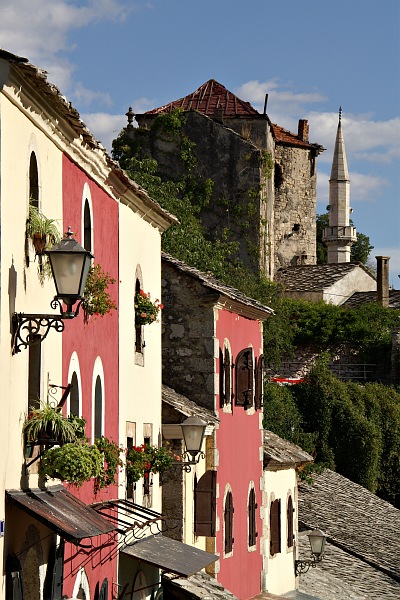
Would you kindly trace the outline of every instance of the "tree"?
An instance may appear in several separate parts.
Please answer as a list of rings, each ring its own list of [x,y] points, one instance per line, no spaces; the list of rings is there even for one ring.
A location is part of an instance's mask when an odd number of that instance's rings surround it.
[[[370,238],[361,232],[357,232],[357,238],[351,247],[351,263],[359,262],[365,265],[367,264],[370,253],[374,247],[370,243]],[[317,264],[327,264],[327,253],[328,255],[327,247],[322,240],[322,235],[323,229],[329,225],[329,213],[325,213],[321,214],[318,214],[316,218],[317,228]],[[353,221],[350,218],[350,225],[353,225]]]

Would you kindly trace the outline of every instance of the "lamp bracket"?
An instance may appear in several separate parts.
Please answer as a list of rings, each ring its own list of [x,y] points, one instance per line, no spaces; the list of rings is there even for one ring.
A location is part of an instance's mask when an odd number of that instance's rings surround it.
[[[297,576],[305,573],[311,568],[309,567],[315,568],[318,562],[321,562],[321,558],[318,559],[314,558],[313,559],[297,560],[295,560],[295,575]]]
[[[204,452],[200,451],[196,456],[197,457],[193,458],[187,452],[183,452],[181,456],[183,460],[181,461],[177,461],[173,464],[180,467],[187,473],[191,472],[191,466],[195,465],[199,463],[200,459],[205,459],[205,455]],[[189,458],[190,456],[191,460],[185,460]]]

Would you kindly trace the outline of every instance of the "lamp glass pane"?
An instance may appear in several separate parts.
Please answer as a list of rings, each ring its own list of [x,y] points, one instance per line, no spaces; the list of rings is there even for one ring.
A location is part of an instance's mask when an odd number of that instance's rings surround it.
[[[308,537],[310,542],[312,553],[317,557],[323,554],[324,550],[325,543],[326,537],[321,531],[315,530],[310,533]]]
[[[182,430],[187,452],[195,456],[201,449],[202,442],[206,426],[206,423],[196,418],[189,418],[181,424]]]
[[[85,254],[65,253],[58,252],[50,256],[57,292],[58,296],[79,295],[83,263],[85,258]]]

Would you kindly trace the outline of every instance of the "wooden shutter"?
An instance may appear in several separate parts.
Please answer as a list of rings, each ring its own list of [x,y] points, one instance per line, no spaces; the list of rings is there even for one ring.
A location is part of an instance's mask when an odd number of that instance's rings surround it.
[[[194,498],[195,502],[195,521],[194,526],[196,536],[216,536],[216,471],[212,470],[209,470],[204,473],[195,486]]]
[[[276,499],[275,501],[271,503],[270,510],[270,554],[274,555],[281,552],[281,534],[280,536],[281,530],[280,505],[280,500]]]
[[[6,596],[7,600],[24,600],[23,584],[22,577],[22,570],[20,562],[16,556],[8,556],[6,560]]]
[[[236,405],[243,406],[245,409],[253,405],[253,359],[252,348],[246,348],[239,352],[236,359]]]
[[[287,507],[287,547],[289,548],[293,547],[294,534],[293,529],[293,515],[294,511],[292,498],[293,497],[289,496]]]
[[[105,578],[102,583],[102,585],[99,593],[98,600],[108,600],[108,580],[109,579]]]
[[[255,406],[256,410],[262,408],[263,404],[263,376],[264,358],[261,354],[256,362],[255,375]]]
[[[256,512],[257,504],[255,498],[255,492],[253,487],[249,492],[248,513],[248,545],[252,546],[256,545],[257,532],[256,529]]]
[[[222,409],[225,405],[230,403],[232,398],[232,363],[230,353],[228,348],[225,348],[222,352],[221,348],[219,353],[220,359],[220,370],[219,368],[220,376],[220,406]]]
[[[225,533],[224,548],[225,554],[231,552],[233,548],[234,539],[233,536],[233,515],[234,511],[232,493],[228,492],[226,497],[225,504],[224,519]]]

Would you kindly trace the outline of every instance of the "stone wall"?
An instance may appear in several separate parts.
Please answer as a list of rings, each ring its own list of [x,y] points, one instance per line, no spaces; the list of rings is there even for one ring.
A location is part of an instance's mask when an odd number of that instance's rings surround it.
[[[275,152],[275,193],[274,216],[275,268],[304,264],[316,264],[316,179],[315,154],[307,149],[277,145]]]
[[[223,231],[229,231],[229,239],[239,242],[239,256],[249,268],[256,272],[261,271],[272,279],[278,267],[296,264],[316,264],[316,185],[315,150],[275,143],[268,118],[252,119],[228,119],[214,120],[195,111],[188,111],[182,133],[195,143],[194,151],[197,158],[197,173],[203,181],[209,178],[214,182],[213,194],[209,204],[202,208],[201,215],[203,224],[211,236],[221,237]],[[183,166],[180,156],[179,137],[172,137],[159,130],[155,132],[151,128],[154,117],[138,117],[140,128],[132,131],[131,135],[142,141],[145,152],[157,160],[164,177],[173,179],[182,174]]]
[[[165,307],[162,319],[162,344],[163,382],[199,405],[214,411],[214,342],[215,338],[214,313],[212,306],[205,311],[203,302],[207,303],[206,290],[196,281],[163,262],[162,273],[162,301]]]

